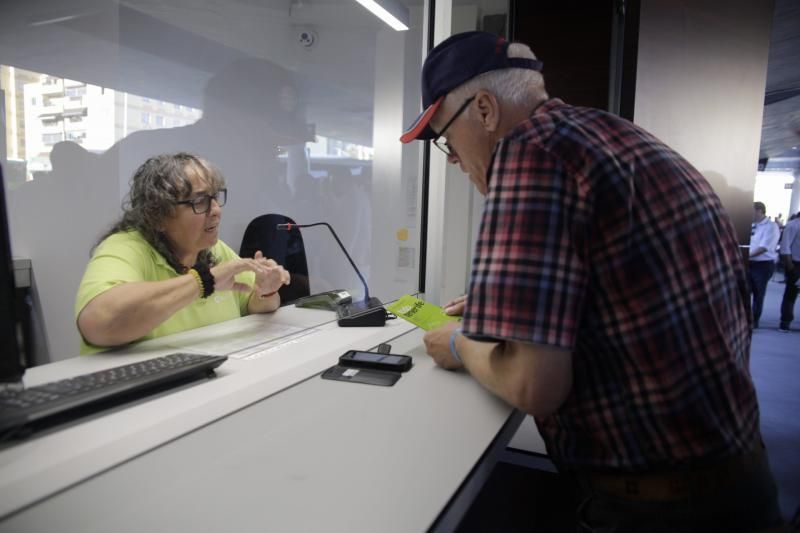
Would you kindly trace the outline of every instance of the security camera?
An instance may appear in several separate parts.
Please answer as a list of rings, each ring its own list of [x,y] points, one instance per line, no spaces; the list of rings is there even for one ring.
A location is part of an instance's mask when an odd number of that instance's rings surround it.
[[[298,40],[301,45],[306,48],[310,48],[316,43],[317,39],[317,34],[312,30],[308,29],[304,29],[299,32],[298,36]]]

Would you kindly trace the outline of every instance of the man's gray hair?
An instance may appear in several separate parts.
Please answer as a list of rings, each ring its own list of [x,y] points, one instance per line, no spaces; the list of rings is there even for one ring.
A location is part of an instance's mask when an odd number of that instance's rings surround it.
[[[131,179],[130,191],[122,206],[123,216],[99,239],[98,244],[111,235],[119,232],[137,230],[154,249],[164,257],[177,273],[184,273],[188,267],[181,264],[175,252],[175,247],[162,231],[163,222],[175,212],[176,207],[175,202],[189,198],[192,193],[192,185],[187,175],[187,170],[198,174],[208,183],[211,193],[224,187],[225,181],[219,170],[207,161],[197,156],[185,153],[159,155],[150,158],[139,167]],[[198,261],[212,267],[216,262],[209,250],[203,250],[198,257]]]
[[[479,90],[487,90],[496,96],[501,103],[517,106],[533,105],[548,98],[546,91],[542,74],[536,70],[517,68],[490,71],[477,76],[466,82],[452,91],[451,95],[458,99],[469,98]],[[507,57],[518,57],[532,59],[537,59],[528,46],[521,43],[511,43],[508,48]]]

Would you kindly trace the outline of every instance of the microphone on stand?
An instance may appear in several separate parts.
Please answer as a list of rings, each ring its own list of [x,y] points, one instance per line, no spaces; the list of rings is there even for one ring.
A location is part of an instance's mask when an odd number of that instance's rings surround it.
[[[316,222],[318,223],[306,224],[282,223],[275,226],[279,230],[291,231],[295,228],[308,228],[318,226],[326,226],[331,233],[363,284],[364,290],[364,300],[356,302],[339,304],[336,309],[338,320],[338,325],[344,327],[375,326],[384,326],[387,318],[387,313],[379,299],[370,296],[368,286],[365,279],[354,262],[333,228],[327,222]]]

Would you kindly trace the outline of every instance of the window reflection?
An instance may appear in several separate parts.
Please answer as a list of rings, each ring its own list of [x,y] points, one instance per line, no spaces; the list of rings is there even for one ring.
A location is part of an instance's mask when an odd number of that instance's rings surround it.
[[[412,258],[417,252],[418,147],[400,147],[396,137],[419,109],[418,78],[422,54],[422,2],[412,1],[412,30],[395,32],[352,0],[300,3],[272,0],[253,2],[220,1],[216,10],[174,0],[115,2],[99,0],[46,0],[19,4],[0,19],[0,82],[6,109],[5,153],[0,153],[10,195],[12,240],[17,254],[32,259],[50,344],[77,347],[71,301],[94,241],[117,216],[132,173],[149,155],[187,150],[211,161],[225,174],[230,191],[221,226],[221,239],[238,251],[248,222],[271,212],[302,222],[326,221],[334,226],[377,296],[387,300],[415,290],[418,277]],[[359,279],[327,233],[304,231],[312,293],[339,287],[361,293]],[[298,41],[299,32],[310,30],[317,36],[311,48]]]

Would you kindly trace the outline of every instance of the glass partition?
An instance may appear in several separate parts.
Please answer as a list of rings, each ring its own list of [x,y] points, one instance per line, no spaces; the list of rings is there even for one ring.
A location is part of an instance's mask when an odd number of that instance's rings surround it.
[[[220,231],[220,238],[238,252],[250,221],[265,214],[284,215],[299,223],[330,222],[369,282],[371,294],[387,301],[418,289],[420,145],[400,145],[398,135],[419,111],[419,72],[422,58],[423,0],[392,1],[408,13],[408,31],[396,31],[352,0],[203,0],[195,3],[178,0],[43,0],[4,3],[0,27],[0,107],[4,131],[0,144],[0,159],[6,176],[13,254],[32,260],[34,301],[39,328],[38,361],[75,356],[79,348],[73,308],[76,290],[94,244],[118,216],[134,170],[150,155],[188,150],[219,166],[227,181],[228,195]],[[330,235],[322,227],[302,231],[310,293],[339,288],[361,295],[362,285]]]

